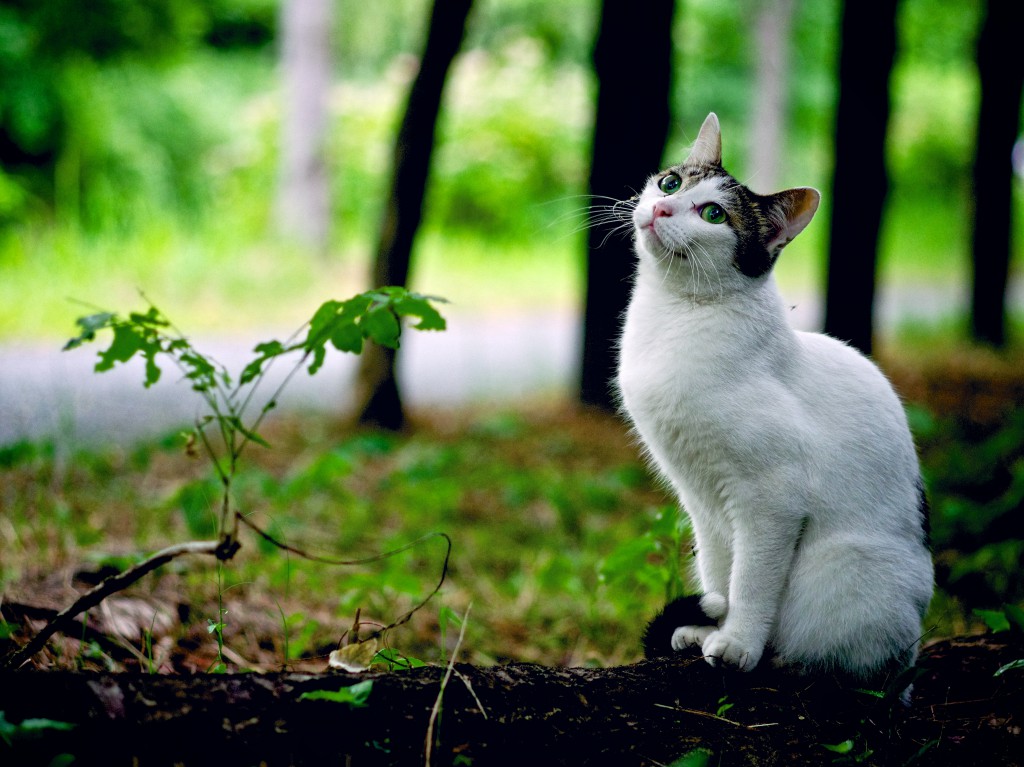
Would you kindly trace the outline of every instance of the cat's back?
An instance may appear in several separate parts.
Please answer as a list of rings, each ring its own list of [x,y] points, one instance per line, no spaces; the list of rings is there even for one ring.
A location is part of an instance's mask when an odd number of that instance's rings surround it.
[[[836,339],[820,333],[795,331],[799,353],[792,384],[804,406],[812,409],[814,417],[827,427],[831,419],[848,429],[859,425],[878,434],[889,431],[909,437],[904,410],[898,396],[889,381],[876,364],[855,349]]]

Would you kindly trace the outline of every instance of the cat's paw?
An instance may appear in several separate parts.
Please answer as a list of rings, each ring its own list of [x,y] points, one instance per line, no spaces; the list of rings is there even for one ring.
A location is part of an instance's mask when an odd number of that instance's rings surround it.
[[[757,646],[719,630],[709,634],[702,645],[702,654],[710,665],[734,667],[741,671],[751,671],[756,667],[763,653],[763,646]]]
[[[720,621],[726,616],[728,606],[726,597],[722,594],[717,592],[709,592],[700,598],[700,605],[704,613],[713,620]]]
[[[676,628],[672,636],[671,643],[673,650],[680,651],[693,647],[702,648],[707,637],[716,630],[714,626],[702,626],[689,625]]]

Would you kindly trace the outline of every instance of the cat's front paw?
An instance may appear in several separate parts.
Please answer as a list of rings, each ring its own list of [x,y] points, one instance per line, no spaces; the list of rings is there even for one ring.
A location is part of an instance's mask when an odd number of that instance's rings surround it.
[[[707,637],[716,630],[714,626],[702,626],[689,625],[676,628],[672,635],[671,644],[672,648],[677,651],[681,651],[693,647],[702,648]]]
[[[711,632],[706,638],[702,645],[702,654],[711,666],[727,666],[734,667],[741,671],[751,671],[757,666],[763,652],[763,646],[757,646],[719,630]]]
[[[700,600],[700,605],[704,613],[713,620],[720,621],[724,619],[726,615],[728,606],[726,597],[722,594],[717,592],[708,592]]]

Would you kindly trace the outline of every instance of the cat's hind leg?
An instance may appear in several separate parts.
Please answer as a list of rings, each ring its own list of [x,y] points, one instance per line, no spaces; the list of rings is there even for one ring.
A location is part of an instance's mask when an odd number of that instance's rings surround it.
[[[921,627],[921,619],[932,591],[932,571],[929,555],[923,547],[903,546],[866,534],[840,536],[803,545],[793,567],[772,643],[777,653],[776,663],[850,674],[865,681],[878,679],[914,664]]]

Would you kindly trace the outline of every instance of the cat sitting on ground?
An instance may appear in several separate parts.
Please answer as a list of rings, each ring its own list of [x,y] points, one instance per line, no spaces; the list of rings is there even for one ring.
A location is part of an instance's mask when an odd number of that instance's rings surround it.
[[[687,160],[652,177],[633,203],[637,270],[621,338],[618,386],[622,405],[653,464],[675,492],[692,523],[697,573],[702,594],[698,605],[681,605],[668,610],[685,616],[669,635],[672,649],[698,648],[709,663],[750,671],[768,649],[775,663],[814,673],[832,672],[863,682],[878,682],[913,665],[933,584],[933,567],[927,540],[927,510],[916,452],[900,400],[877,367],[854,349],[826,335],[792,330],[771,271],[780,251],[809,224],[821,197],[813,188],[797,188],[765,196],[753,193],[722,169],[719,121],[713,113],[707,117]]]

